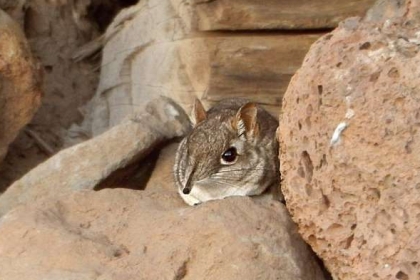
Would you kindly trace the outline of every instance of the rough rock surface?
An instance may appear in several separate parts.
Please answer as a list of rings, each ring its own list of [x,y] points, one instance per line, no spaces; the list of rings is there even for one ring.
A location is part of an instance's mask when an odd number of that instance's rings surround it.
[[[362,15],[376,0],[352,0],[348,1],[334,0],[301,0],[297,1],[281,0],[266,0],[262,2],[259,0],[218,0],[212,1],[192,0],[192,9],[196,16],[197,25],[199,30],[230,30],[275,29],[312,29],[333,28],[342,20],[348,17]]]
[[[175,142],[176,143],[171,143],[162,149],[161,150],[158,157],[154,168],[145,188],[147,189],[151,189],[157,190],[155,189],[170,191],[176,190],[175,184],[173,180],[173,169],[175,161],[175,156],[179,143]]]
[[[54,279],[102,280],[155,279],[266,279],[323,280],[323,276],[307,245],[303,242],[283,205],[275,201],[258,202],[247,197],[233,198],[207,203],[197,207],[186,206],[176,193],[140,191],[118,189],[112,190],[107,189],[98,192],[82,191],[56,201],[52,200],[16,208],[2,218],[0,226],[0,279],[16,280],[27,279],[37,280]]]
[[[419,1],[405,1],[405,6],[398,5],[402,11],[394,11],[394,15],[404,15],[382,19],[372,11],[371,21],[354,18],[346,20],[336,30],[317,41],[311,48],[302,67],[293,78],[285,95],[279,130],[281,170],[283,179],[282,186],[288,207],[304,238],[323,260],[335,279],[397,279],[412,280],[420,278],[420,157],[420,129],[420,94],[420,40]]]
[[[40,104],[41,94],[41,72],[38,63],[32,56],[25,36],[17,23],[12,20],[6,13],[0,10],[0,162],[2,161],[7,151],[9,144],[15,139],[19,132],[32,118]]]
[[[124,121],[118,126],[95,138],[62,151],[41,164],[9,187],[5,193],[0,196],[0,216],[20,203],[64,195],[76,190],[87,189],[93,189],[113,172],[121,169],[143,158],[157,145],[172,138],[184,135],[190,128],[190,123],[188,117],[179,106],[167,98],[160,98],[150,102],[143,113],[129,118]]]

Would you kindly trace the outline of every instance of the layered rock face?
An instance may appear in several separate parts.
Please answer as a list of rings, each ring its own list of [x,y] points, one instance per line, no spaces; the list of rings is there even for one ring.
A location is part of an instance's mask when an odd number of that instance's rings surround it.
[[[196,97],[200,98],[207,107],[224,98],[235,97],[247,98],[262,104],[275,115],[279,113],[282,97],[292,76],[300,66],[304,56],[312,43],[324,33],[319,31],[308,32],[309,29],[330,28],[346,16],[363,14],[373,2],[372,0],[354,1],[336,1],[332,3],[325,1],[258,1],[254,0],[240,1],[150,0],[143,1],[119,14],[104,36],[105,44],[101,72],[101,78],[93,104],[92,125],[92,133],[96,135],[117,124],[129,113],[141,109],[155,95],[165,95],[175,99],[189,112]]]
[[[245,197],[207,203],[197,207],[186,206],[176,192],[161,192],[106,189],[98,192],[88,191],[79,192],[60,199],[16,208],[3,217],[0,227],[0,278],[9,280],[32,279],[60,279],[64,280],[77,279],[113,279],[117,280],[132,279],[273,279],[320,280],[324,278],[316,262],[299,235],[285,208],[281,203],[273,201],[260,203]]]
[[[420,238],[419,221],[420,213],[420,157],[419,127],[420,121],[420,79],[420,52],[420,26],[418,1],[407,1],[403,6],[390,2],[378,4],[366,20],[352,19],[346,20],[333,32],[323,37],[312,46],[301,68],[293,78],[284,98],[279,130],[281,170],[283,179],[282,186],[288,207],[304,238],[323,260],[336,279],[420,279]],[[387,4],[394,5],[391,10]]]
[[[193,7],[193,11],[196,15],[196,23],[199,30],[259,30],[263,29],[278,30],[288,30],[299,29],[306,30],[311,29],[334,28],[342,20],[348,17],[362,14],[376,1],[356,0],[345,1],[335,0],[331,1],[319,0],[313,0],[309,1],[305,0],[292,1],[284,0],[266,0],[263,2],[256,0],[220,0],[212,1],[190,0]]]
[[[17,23],[10,18],[6,13],[0,10],[0,162],[2,161],[7,151],[9,144],[15,139],[19,132],[32,118],[39,106],[41,99],[41,71],[37,62],[32,56],[25,36]]]

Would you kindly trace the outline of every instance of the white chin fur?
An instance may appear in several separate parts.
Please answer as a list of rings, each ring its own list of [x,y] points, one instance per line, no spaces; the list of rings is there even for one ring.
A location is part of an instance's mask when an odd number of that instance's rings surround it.
[[[206,191],[204,186],[198,185],[194,185],[192,188],[190,193],[186,195],[179,188],[179,192],[184,201],[189,205],[193,206],[201,203],[207,201],[215,200],[219,199],[223,199],[227,197],[238,196],[242,196],[259,195],[266,188],[256,188],[255,185],[242,186],[240,190],[233,188],[226,187],[222,192],[219,191],[217,195],[213,195]]]

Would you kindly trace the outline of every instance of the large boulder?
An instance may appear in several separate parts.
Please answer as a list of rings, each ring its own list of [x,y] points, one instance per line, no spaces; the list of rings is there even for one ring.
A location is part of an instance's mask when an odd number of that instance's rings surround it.
[[[233,198],[208,203],[195,207],[186,206],[176,192],[139,191],[118,189],[112,190],[107,189],[98,192],[90,191],[81,191],[58,200],[50,200],[16,208],[3,217],[0,226],[0,279],[15,280],[27,279],[38,280],[52,279],[71,280],[76,279],[80,280],[168,279],[268,279],[320,280],[324,278],[314,256],[300,237],[284,206],[278,201],[256,201],[246,197]]]
[[[9,145],[16,137],[21,129],[30,121],[40,105],[41,97],[41,70],[38,63],[33,57],[31,53],[25,36],[19,25],[0,9],[0,161],[2,161],[7,151]]]
[[[304,238],[323,260],[336,279],[419,279],[420,271],[420,189],[420,141],[420,112],[420,51],[420,22],[418,1],[406,1],[404,5],[397,1],[387,1],[396,8],[389,10],[384,3],[376,7],[388,12],[386,18],[374,9],[366,20],[351,18],[342,23],[336,30],[317,41],[311,48],[302,67],[293,78],[284,98],[279,132],[282,187],[288,207]]]

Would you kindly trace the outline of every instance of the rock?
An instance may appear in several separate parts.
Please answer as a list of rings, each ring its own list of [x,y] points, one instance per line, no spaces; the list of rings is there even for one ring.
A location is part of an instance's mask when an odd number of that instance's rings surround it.
[[[5,193],[0,196],[0,217],[18,204],[39,199],[67,195],[72,191],[84,189],[92,189],[114,172],[138,161],[146,156],[156,145],[172,138],[184,135],[190,128],[189,119],[180,107],[167,98],[163,97],[150,102],[143,113],[136,116],[132,116],[124,121],[120,125],[93,139],[64,150],[60,152],[35,168],[22,178],[10,186]]]
[[[313,29],[332,28],[337,26],[340,21],[348,17],[355,16],[361,16],[374,4],[375,0],[329,1],[322,0],[302,1],[270,0],[262,2],[257,0],[249,0],[245,1],[241,0],[221,0],[211,1],[193,0],[193,11],[196,15],[197,26],[199,30],[240,30],[269,29]]]
[[[68,129],[74,123],[79,123],[83,121],[83,111],[77,109],[85,104],[94,94],[98,81],[98,76],[95,72],[95,64],[87,62],[74,61],[73,56],[80,47],[99,36],[94,23],[87,20],[88,8],[93,0],[81,0],[77,1],[69,0],[52,1],[44,0],[30,0],[25,6],[24,23],[27,36],[31,43],[31,48],[36,55],[40,57],[44,71],[44,77],[45,99],[33,122],[39,132],[51,143],[61,147],[63,140],[58,143],[52,134],[57,134],[63,139],[66,135],[62,130]],[[51,134],[51,130],[56,130]]]
[[[34,280],[55,279],[67,280],[72,279],[108,279],[274,279],[319,280],[324,279],[314,257],[299,235],[284,206],[278,202],[260,202],[244,197],[212,202],[195,207],[187,207],[176,193],[116,189],[112,190],[107,189],[98,192],[90,191],[81,191],[62,198],[18,207],[3,217],[0,226],[0,278],[11,280],[30,279]]]
[[[420,233],[419,229],[420,205],[420,157],[419,127],[420,53],[420,21],[415,19],[419,10],[417,1],[406,1],[404,17],[392,17],[382,21],[350,19],[344,22],[333,32],[320,39],[311,47],[302,67],[293,78],[284,98],[279,132],[282,187],[288,207],[304,238],[323,260],[335,279],[418,279],[420,272]]]
[[[16,137],[21,129],[30,121],[40,105],[41,93],[41,73],[38,63],[32,56],[27,42],[25,36],[17,23],[12,20],[6,13],[0,10],[0,109],[0,162],[2,161],[7,151],[9,145]]]
[[[378,0],[370,10],[366,14],[365,20],[379,23],[388,20],[395,18],[400,18],[405,17],[408,21],[413,20],[417,21],[420,20],[419,7],[419,1],[393,0]]]
[[[173,168],[175,161],[175,155],[179,144],[178,142],[174,142],[164,147],[160,152],[152,173],[149,179],[145,188],[149,189],[153,188],[155,190],[157,189],[170,192],[176,190],[175,183],[173,179]]]
[[[97,58],[83,61],[76,61],[73,57],[76,51],[98,35],[96,17],[92,15],[98,5],[94,2],[100,1],[102,5],[111,0],[0,0],[0,9],[4,9],[23,29],[28,40],[33,56],[39,60],[42,71],[42,104],[28,126],[49,147],[48,152],[42,147],[41,142],[28,135],[28,129],[20,133],[9,149],[7,157],[0,168],[0,193],[9,186],[39,164],[58,151],[69,146],[91,138],[90,130],[83,127],[68,131],[72,125],[81,124],[86,114],[86,108],[79,108],[89,101],[95,93],[99,75]],[[104,9],[104,15],[101,20],[110,14]]]
[[[7,13],[10,16],[23,27],[24,15],[24,5],[25,5],[27,1],[25,0],[0,0],[0,9]]]
[[[104,36],[104,47],[100,81],[93,104],[91,131],[96,135],[119,123],[130,112],[142,109],[149,99],[158,94],[171,97],[189,112],[195,98],[201,99],[205,106],[209,107],[224,98],[239,97],[246,98],[263,104],[273,115],[277,115],[280,109],[282,97],[294,72],[299,68],[305,55],[311,44],[323,34],[320,28],[330,28],[336,26],[339,21],[348,16],[362,15],[374,0],[353,1],[332,1],[317,0],[309,2],[301,1],[292,4],[288,1],[269,0],[263,3],[254,0],[240,1],[165,0],[161,1],[141,1],[134,6],[121,12],[115,19]],[[307,31],[298,30],[295,34],[289,30],[300,28]],[[314,32],[308,32],[309,29],[319,29]],[[266,32],[267,28],[277,32]]]
[[[97,135],[117,124],[130,112],[141,110],[150,99],[157,95],[170,96],[190,113],[195,97],[201,98],[207,107],[223,98],[234,97],[245,97],[266,105],[270,111],[277,115],[280,107],[281,99],[291,77],[300,65],[309,47],[322,33],[302,34],[298,35],[289,33],[257,33],[249,32],[241,33],[195,32],[192,20],[187,20],[190,11],[186,2],[179,4],[175,4],[169,0],[165,0],[151,6],[148,1],[141,1],[136,5],[121,12],[116,18],[105,34],[100,82],[93,102],[92,125],[93,135]]]

